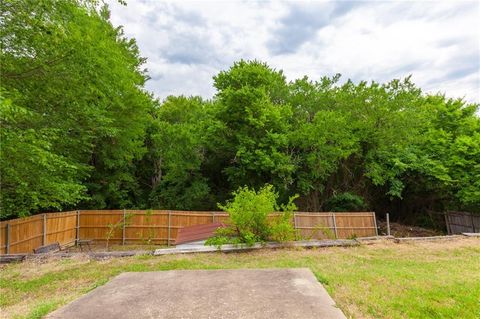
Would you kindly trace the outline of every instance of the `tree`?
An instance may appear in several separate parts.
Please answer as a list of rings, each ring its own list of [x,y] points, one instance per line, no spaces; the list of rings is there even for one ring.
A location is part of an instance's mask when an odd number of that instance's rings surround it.
[[[76,179],[78,167],[67,158],[56,154],[51,151],[51,142],[60,138],[57,130],[47,128],[40,130],[29,129],[31,122],[35,120],[35,115],[25,108],[15,105],[11,101],[0,96],[0,111],[2,120],[0,132],[1,147],[0,156],[1,192],[0,205],[0,220],[12,217],[29,215],[31,211],[48,207],[55,209],[61,209],[64,204],[74,205],[83,198],[85,189]]]
[[[27,111],[31,120],[23,122],[22,129],[36,132],[35,139],[57,159],[62,159],[71,166],[61,174],[68,182],[77,184],[75,199],[85,198],[91,206],[98,208],[133,205],[136,186],[134,160],[141,158],[145,150],[143,146],[144,130],[149,118],[148,111],[152,104],[150,96],[142,88],[148,76],[141,67],[145,60],[140,57],[135,41],[125,38],[121,28],[114,28],[109,21],[109,13],[106,6],[99,6],[97,1],[56,0],[28,1],[7,0],[1,3],[2,18],[0,23],[2,71],[1,76],[2,95],[10,100],[12,105],[21,106]],[[56,198],[54,207],[48,200],[24,208],[24,213],[47,209],[59,209],[77,202],[62,195],[59,187],[46,191],[45,196]],[[11,175],[2,176],[2,183],[22,193],[22,197],[29,196],[21,191],[22,187],[29,188],[33,182],[18,171],[17,178],[10,180]],[[15,136],[12,132],[21,128],[14,122],[1,130],[5,136]],[[18,167],[26,166],[30,158],[19,157]],[[4,156],[2,164],[13,167],[12,158]],[[64,165],[54,164],[51,157],[49,165],[60,171]],[[32,165],[31,169],[43,174],[41,165]],[[4,200],[11,201],[9,193],[2,192]],[[55,175],[44,174],[45,178],[56,179]],[[6,215],[13,215],[15,211],[5,211]]]
[[[415,147],[412,151],[417,160],[411,167],[410,177],[408,181],[411,195],[413,199],[409,201],[433,210],[454,209],[462,209],[480,213],[480,119],[476,114],[479,105],[467,104],[461,99],[448,99],[440,95],[426,97],[424,105],[425,125]]]
[[[148,202],[150,206],[172,209],[191,209],[212,206],[209,196],[210,189],[208,185],[208,179],[202,174],[201,167],[204,160],[205,150],[203,135],[206,117],[205,104],[199,97],[188,98],[181,96],[179,97],[169,97],[158,109],[155,115],[154,126],[151,133],[151,144],[148,156],[153,169],[151,173],[151,188]]]
[[[7,0],[0,3],[0,32],[2,68],[0,88],[1,126],[1,218],[69,208],[132,208],[215,209],[216,203],[228,201],[230,194],[239,187],[246,192],[270,184],[279,192],[274,194],[279,202],[288,203],[293,194],[300,194],[295,203],[303,210],[342,209],[346,207],[356,207],[391,213],[393,218],[417,221],[428,210],[461,209],[480,212],[480,128],[477,104],[424,93],[407,78],[383,83],[347,80],[341,83],[339,74],[313,81],[305,77],[287,83],[284,74],[259,61],[239,61],[213,78],[217,93],[210,101],[196,97],[172,96],[160,102],[143,88],[148,77],[134,39],[126,38],[121,27],[110,24],[108,7],[97,0]],[[288,229],[279,224],[278,231]]]
[[[214,85],[217,89],[218,110],[216,116],[223,125],[224,129],[220,132],[224,139],[217,147],[225,157],[226,166],[223,170],[230,184],[230,189],[235,189],[239,186],[248,185],[259,187],[266,183],[272,183],[278,190],[285,191],[292,182],[292,174],[295,168],[288,150],[288,135],[292,110],[285,100],[287,89],[285,78],[281,72],[273,70],[263,63],[256,61],[241,61],[234,64],[228,71],[220,72],[214,79]]]

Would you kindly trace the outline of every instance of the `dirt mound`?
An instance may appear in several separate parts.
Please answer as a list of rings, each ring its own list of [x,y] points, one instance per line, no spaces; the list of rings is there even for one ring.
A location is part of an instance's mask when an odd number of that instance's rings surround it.
[[[430,229],[428,229],[416,226],[405,225],[397,223],[392,223],[391,221],[390,225],[391,233],[394,237],[424,237],[444,235],[441,231]],[[378,222],[379,231],[379,235],[387,235],[387,222],[383,221]]]

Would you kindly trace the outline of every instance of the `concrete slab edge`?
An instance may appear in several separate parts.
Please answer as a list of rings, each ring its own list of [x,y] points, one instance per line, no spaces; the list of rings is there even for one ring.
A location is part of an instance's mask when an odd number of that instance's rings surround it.
[[[480,237],[480,233],[462,233],[463,236],[472,237]]]
[[[261,244],[261,243],[254,244],[253,246],[239,245],[223,245],[219,247],[211,246],[195,247],[189,248],[185,247],[179,248],[172,248],[158,249],[154,251],[153,255],[158,256],[162,255],[177,254],[202,253],[213,252],[227,252],[246,251],[262,249],[271,249],[284,248],[301,247],[305,248],[322,247],[347,246],[355,246],[361,244],[356,240],[316,240],[314,241],[299,241],[283,243],[269,242]]]

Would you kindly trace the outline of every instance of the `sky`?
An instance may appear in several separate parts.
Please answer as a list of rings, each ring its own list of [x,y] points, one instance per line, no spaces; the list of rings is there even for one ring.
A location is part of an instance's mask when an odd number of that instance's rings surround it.
[[[267,63],[272,67],[283,72],[289,81],[306,75],[312,80],[341,73],[343,79],[361,80],[383,82],[412,75],[413,81],[427,93],[445,93],[448,97],[463,98],[469,102],[480,103],[480,1],[289,1],[185,1],[127,0],[126,8],[114,0],[109,0],[112,22],[115,26],[122,25],[126,36],[135,38],[143,57],[147,58],[146,66],[151,77],[146,88],[162,100],[169,95],[197,95],[210,99],[215,93],[212,77],[241,59],[256,59]]]

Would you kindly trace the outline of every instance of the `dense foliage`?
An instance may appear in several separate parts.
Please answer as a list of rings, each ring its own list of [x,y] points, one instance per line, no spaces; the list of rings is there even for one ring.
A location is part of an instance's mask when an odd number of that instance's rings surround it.
[[[53,0],[7,0],[0,3],[1,18],[0,23],[2,72],[1,77],[2,150],[1,154],[2,200],[2,217],[24,215],[46,209],[56,210],[83,202],[82,206],[101,207],[132,205],[138,181],[133,177],[135,170],[134,162],[145,154],[144,138],[152,102],[151,98],[142,88],[147,77],[141,66],[144,61],[139,55],[135,42],[124,37],[120,28],[114,28],[109,21],[109,13],[106,7],[99,7],[95,1]]]
[[[424,217],[426,212],[453,209],[480,212],[480,122],[477,105],[439,95],[424,94],[408,78],[384,83],[343,81],[339,75],[312,81],[306,77],[288,82],[282,72],[257,61],[239,61],[213,78],[217,94],[209,101],[198,97],[170,96],[160,103],[143,89],[148,77],[134,40],[125,38],[122,29],[110,25],[108,8],[92,0],[5,0],[0,3],[1,67],[0,107],[1,111],[1,219],[50,210],[77,208],[124,208],[217,209],[217,203],[229,200],[231,192],[245,186],[258,189],[270,183],[278,192],[280,202],[286,203],[292,194],[299,194],[296,204],[302,211],[365,209],[391,213],[391,217],[416,222]]]

